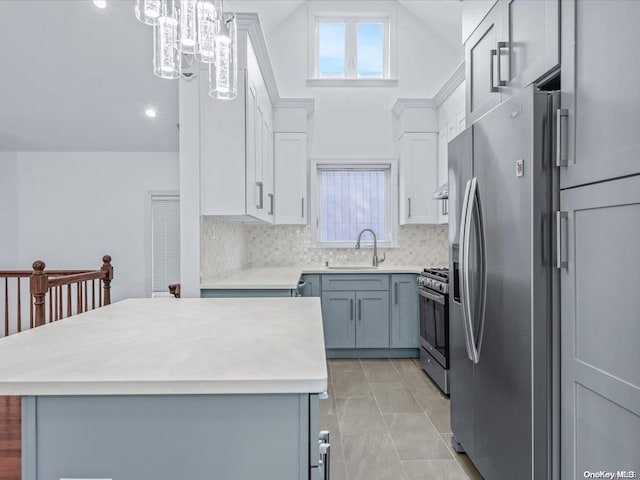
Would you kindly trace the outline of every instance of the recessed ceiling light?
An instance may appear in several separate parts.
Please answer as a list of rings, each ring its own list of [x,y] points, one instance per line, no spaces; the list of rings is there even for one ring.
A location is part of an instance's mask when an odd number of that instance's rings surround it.
[[[145,115],[150,118],[155,118],[156,116],[157,115],[155,110],[151,108],[149,108],[145,110]]]
[[[93,0],[94,5],[98,8],[103,9],[105,9],[107,6],[107,1],[105,0]]]

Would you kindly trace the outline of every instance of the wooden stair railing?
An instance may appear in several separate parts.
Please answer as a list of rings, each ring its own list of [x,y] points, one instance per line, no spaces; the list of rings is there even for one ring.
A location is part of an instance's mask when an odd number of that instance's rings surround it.
[[[33,271],[0,271],[0,282],[4,279],[4,336],[55,321],[76,314],[85,312],[111,303],[110,289],[113,278],[113,269],[110,255],[104,255],[103,264],[98,270],[45,270],[45,263],[39,260],[33,262]],[[24,304],[22,300],[23,293],[28,287],[30,298],[29,304]],[[28,328],[22,323],[27,316],[30,318]],[[24,285],[28,279],[29,285]],[[14,298],[10,293],[16,293]]]

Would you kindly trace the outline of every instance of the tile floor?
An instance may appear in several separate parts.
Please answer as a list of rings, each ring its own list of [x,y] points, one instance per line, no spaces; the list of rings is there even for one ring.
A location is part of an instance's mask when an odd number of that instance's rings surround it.
[[[331,431],[331,480],[483,480],[466,455],[453,452],[450,447],[451,432],[448,399],[419,367],[417,360],[405,359],[337,360],[328,360],[329,382],[329,399],[320,401],[320,427]]]

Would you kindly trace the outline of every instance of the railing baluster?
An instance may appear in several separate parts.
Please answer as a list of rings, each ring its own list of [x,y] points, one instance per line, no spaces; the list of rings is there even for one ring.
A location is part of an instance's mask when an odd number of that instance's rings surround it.
[[[95,309],[95,279],[92,279],[92,309]]]
[[[71,284],[67,284],[67,313],[66,317],[70,317],[72,314],[72,289]]]
[[[33,328],[34,326],[34,306],[33,308],[34,301],[34,297],[31,293],[30,298],[29,308],[30,320],[30,328]]]
[[[99,307],[102,307],[103,305],[102,290],[103,292],[103,281],[101,280],[100,279],[98,292],[99,298]]]
[[[5,337],[9,335],[9,309],[8,290],[8,277],[5,277]]]
[[[53,322],[58,320],[57,316],[58,310],[58,302],[57,287],[52,288],[54,289],[50,289],[50,294],[54,297],[53,299],[54,307],[52,317]]]
[[[53,322],[54,321],[53,314],[54,313],[53,306],[53,299],[52,290],[53,290],[50,286],[48,290],[49,310],[49,323]]]
[[[78,281],[78,283],[76,283],[76,314],[82,313],[81,312],[81,285]]]
[[[21,284],[19,276],[17,279],[17,331],[18,333],[22,331],[21,310]]]
[[[62,286],[58,286],[57,288],[58,292],[59,304],[59,309],[57,315],[57,319],[59,320],[63,318],[63,303]]]
[[[88,309],[88,283],[86,280],[84,283],[84,311],[86,312]]]

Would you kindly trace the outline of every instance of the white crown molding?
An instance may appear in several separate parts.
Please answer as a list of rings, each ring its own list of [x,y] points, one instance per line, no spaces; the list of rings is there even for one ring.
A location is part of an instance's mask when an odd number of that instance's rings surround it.
[[[238,31],[246,31],[256,54],[257,60],[265,82],[267,91],[272,104],[276,106],[280,98],[265,37],[259,17],[258,13],[236,13],[236,18]]]
[[[432,98],[399,98],[394,105],[392,109],[392,113],[397,116],[401,116],[406,109],[425,108],[436,108],[437,106]]]
[[[308,116],[312,114],[314,110],[314,99],[283,99],[280,97],[264,32],[262,28],[258,13],[236,13],[236,18],[238,30],[246,32],[250,40],[256,55],[259,67],[264,79],[267,91],[273,106],[277,108],[305,108]]]
[[[309,116],[314,112],[315,104],[315,100],[311,98],[281,98],[275,106],[275,108],[282,108],[305,109],[307,112],[307,116]]]
[[[392,109],[392,113],[397,116],[401,116],[406,109],[429,108],[437,108],[444,102],[465,79],[465,63],[462,62],[439,90],[433,98],[401,98],[397,100]]]
[[[436,94],[433,98],[435,105],[439,107],[453,92],[465,79],[465,62],[463,61],[456,69],[453,73]]]

